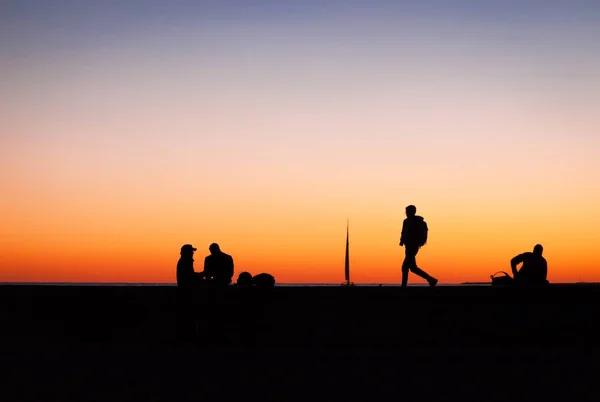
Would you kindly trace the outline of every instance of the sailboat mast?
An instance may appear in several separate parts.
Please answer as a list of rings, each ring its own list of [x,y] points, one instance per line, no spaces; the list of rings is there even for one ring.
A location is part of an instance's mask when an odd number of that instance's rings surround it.
[[[345,261],[345,279],[348,285],[349,285],[350,281],[350,277],[349,256],[349,224],[347,219],[347,233],[346,240]]]

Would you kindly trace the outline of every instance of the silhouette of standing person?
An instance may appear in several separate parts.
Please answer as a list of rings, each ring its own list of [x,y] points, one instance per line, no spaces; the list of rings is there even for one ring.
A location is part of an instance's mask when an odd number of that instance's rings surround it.
[[[191,339],[194,335],[195,322],[194,317],[194,299],[193,295],[197,284],[199,284],[202,278],[201,274],[194,271],[194,261],[193,257],[194,253],[197,249],[189,244],[185,244],[181,248],[176,270],[177,288],[177,332],[179,337],[187,339]]]
[[[426,242],[428,229],[423,217],[416,215],[416,206],[410,205],[405,208],[407,218],[403,222],[401,236],[399,245],[405,247],[405,258],[402,265],[402,288],[407,286],[409,271],[427,280],[430,286],[435,286],[438,280],[419,268],[416,262],[416,256],[419,250]]]
[[[226,286],[231,284],[234,273],[234,265],[233,258],[229,255],[221,251],[219,245],[216,243],[212,243],[209,247],[210,255],[205,258],[204,265],[204,274],[213,284]]]
[[[543,248],[541,244],[536,244],[533,249],[533,252],[525,252],[516,256],[511,259],[511,268],[516,285],[543,285],[548,283],[547,278],[547,260],[542,256]],[[517,265],[521,263],[523,264],[520,270],[517,270]]]
[[[183,287],[189,288],[196,284],[200,277],[200,274],[194,271],[194,261],[193,257],[194,253],[197,249],[190,244],[186,244],[181,247],[180,254],[180,258],[177,263],[176,276],[178,286]]]

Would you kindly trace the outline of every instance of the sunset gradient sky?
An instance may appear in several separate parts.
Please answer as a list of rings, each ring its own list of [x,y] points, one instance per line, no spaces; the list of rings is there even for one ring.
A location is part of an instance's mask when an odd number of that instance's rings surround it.
[[[168,1],[4,0],[0,5],[0,281],[174,282],[180,245],[190,242],[199,249],[195,264],[198,271],[212,241],[234,257],[237,272],[271,272],[279,282],[343,282],[346,222],[349,218],[352,280],[359,283],[399,283],[403,251],[398,244],[405,205],[415,204],[430,226],[430,242],[417,257],[420,266],[445,283],[488,280],[496,270],[510,271],[509,258],[542,243],[551,282],[600,281],[600,1],[441,1],[297,1]]]

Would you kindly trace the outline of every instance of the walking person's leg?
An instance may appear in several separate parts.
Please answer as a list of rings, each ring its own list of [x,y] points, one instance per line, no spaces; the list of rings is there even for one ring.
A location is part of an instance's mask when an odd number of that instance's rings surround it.
[[[412,258],[414,263],[409,267],[410,271],[422,278],[426,280],[430,286],[434,286],[437,284],[438,280],[427,273],[418,267],[416,261],[416,256],[419,250],[419,246],[414,246],[409,248],[412,256]],[[409,249],[407,248],[407,254]]]
[[[437,284],[438,280],[427,273],[421,269],[417,267],[411,269],[411,272],[426,280],[431,286],[435,286]]]
[[[402,282],[401,286],[404,287],[406,287],[407,286],[409,270],[410,269],[402,267]]]
[[[415,258],[419,248],[412,247],[408,245],[405,245],[405,258],[402,265],[402,288],[407,286],[409,271],[413,270],[416,266],[416,260]]]

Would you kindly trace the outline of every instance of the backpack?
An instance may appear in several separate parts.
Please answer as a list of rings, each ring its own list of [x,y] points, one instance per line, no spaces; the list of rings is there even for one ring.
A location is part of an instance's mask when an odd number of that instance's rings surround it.
[[[428,228],[427,223],[423,220],[421,220],[419,226],[417,230],[417,237],[419,246],[423,246],[427,243],[428,233]]]

